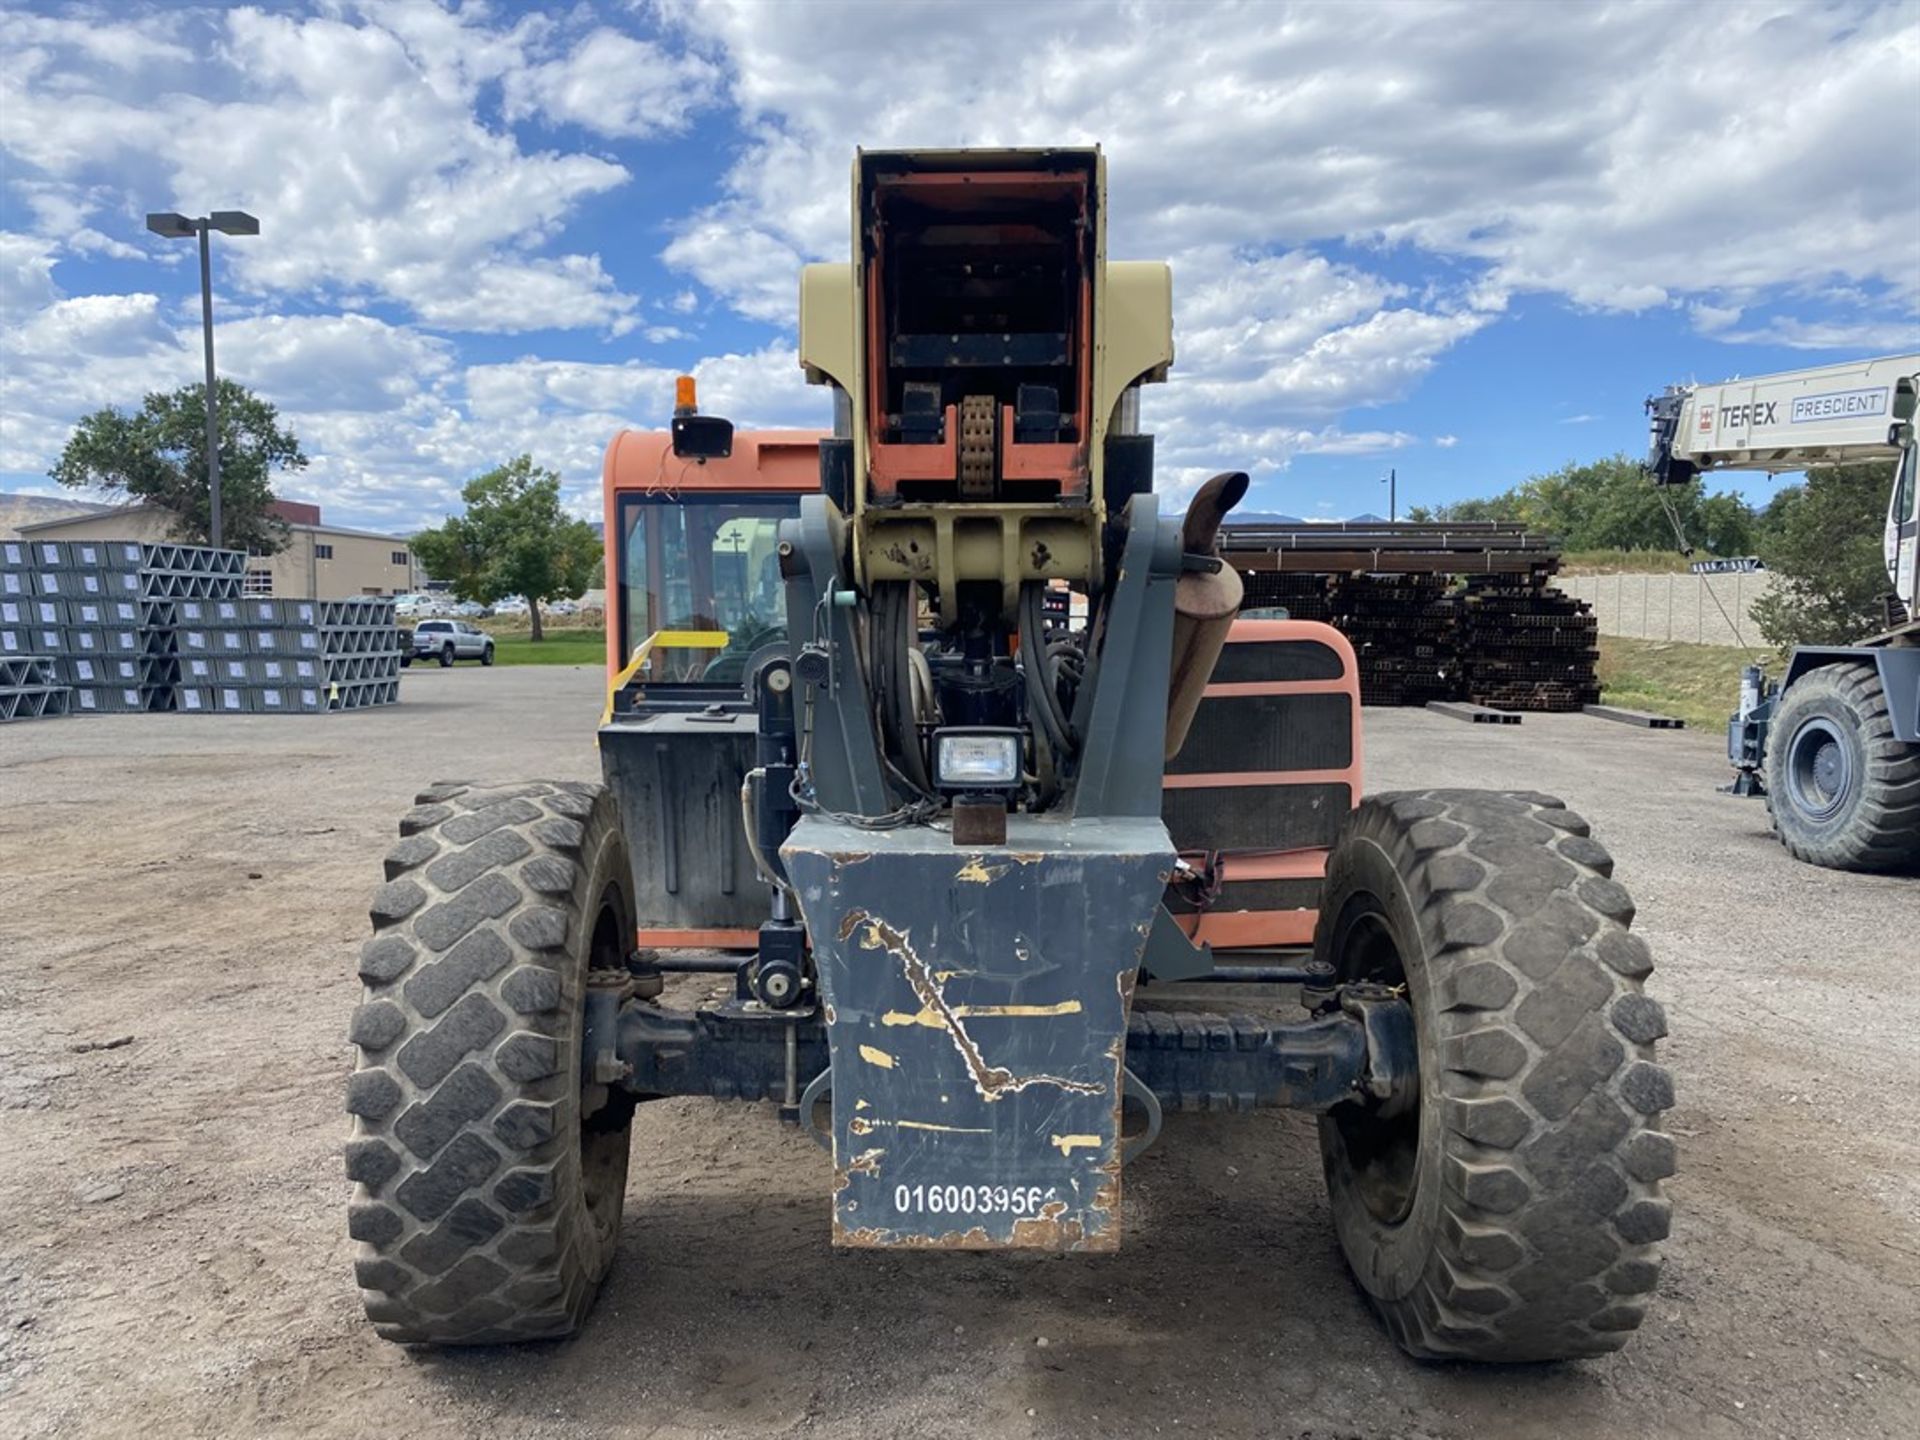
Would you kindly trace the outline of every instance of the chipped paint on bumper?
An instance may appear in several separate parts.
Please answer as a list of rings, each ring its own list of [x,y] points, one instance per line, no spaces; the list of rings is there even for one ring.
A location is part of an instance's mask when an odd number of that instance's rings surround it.
[[[828,1025],[833,1072],[834,1242],[850,1247],[1115,1249],[1120,1241],[1120,1078],[1132,982],[1174,854],[1158,820],[1012,817],[1006,849],[962,850],[944,832],[920,829],[873,833],[811,816],[798,824],[781,850],[810,931]]]

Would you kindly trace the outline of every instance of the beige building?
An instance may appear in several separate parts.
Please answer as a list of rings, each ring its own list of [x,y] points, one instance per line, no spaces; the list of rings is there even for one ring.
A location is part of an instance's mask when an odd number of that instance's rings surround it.
[[[364,595],[392,595],[415,591],[426,583],[406,539],[323,524],[318,506],[282,501],[275,509],[288,524],[289,540],[285,549],[271,556],[249,556],[243,594],[284,598],[336,599]],[[161,507],[143,504],[17,527],[22,538],[54,540],[119,539],[159,542],[173,539],[173,516]]]

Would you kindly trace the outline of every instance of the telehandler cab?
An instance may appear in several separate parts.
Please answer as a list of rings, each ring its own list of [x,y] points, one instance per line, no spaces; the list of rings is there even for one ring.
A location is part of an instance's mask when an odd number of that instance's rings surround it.
[[[833,398],[832,432],[736,434],[683,387],[670,433],[622,433],[606,454],[610,691],[599,734],[605,784],[430,785],[402,820],[361,960],[347,1157],[357,1280],[378,1333],[397,1342],[483,1343],[568,1334],[580,1324],[615,1253],[635,1105],[668,1094],[774,1101],[831,1153],[831,1241],[843,1247],[1111,1251],[1121,1245],[1125,1162],[1158,1139],[1165,1112],[1292,1106],[1317,1115],[1335,1226],[1357,1278],[1399,1343],[1416,1356],[1530,1361],[1611,1351],[1639,1324],[1658,1275],[1674,1150],[1657,1124],[1673,1093],[1652,1052],[1665,1018],[1641,988],[1651,963],[1607,852],[1559,802],[1539,794],[1432,790],[1360,798],[1359,706],[1353,651],[1326,625],[1238,615],[1243,592],[1214,542],[1248,477],[1216,475],[1175,519],[1158,510],[1138,397],[1174,360],[1168,266],[1107,260],[1104,160],[1097,150],[862,152],[853,166],[853,261],[803,272],[799,363]],[[729,974],[728,992],[684,1009],[664,1002],[665,979],[683,969]]]

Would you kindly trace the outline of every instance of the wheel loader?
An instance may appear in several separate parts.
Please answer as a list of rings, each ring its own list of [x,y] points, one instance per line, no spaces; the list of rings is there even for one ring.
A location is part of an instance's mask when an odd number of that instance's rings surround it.
[[[1652,964],[1607,851],[1559,801],[1536,793],[1429,789],[1361,797],[1362,741],[1354,653],[1330,627],[1241,610],[1241,578],[1218,558],[1216,532],[1249,480],[1229,471],[1163,513],[1138,397],[1174,363],[1169,267],[1108,259],[1104,158],[1097,149],[860,152],[853,165],[851,258],[802,273],[799,364],[833,399],[831,432],[736,432],[683,382],[666,431],[621,433],[606,452],[610,683],[598,734],[605,783],[433,783],[402,818],[361,958],[346,1164],[357,1284],[377,1333],[401,1344],[475,1344],[568,1335],[584,1322],[619,1240],[634,1110],[665,1095],[757,1102],[812,1133],[826,1153],[823,1234],[848,1249],[1114,1251],[1123,1244],[1127,1166],[1150,1145],[1178,1143],[1179,1112],[1293,1107],[1316,1117],[1334,1228],[1360,1286],[1395,1340],[1415,1357],[1542,1361],[1616,1350],[1640,1323],[1658,1279],[1674,1147],[1659,1127],[1673,1090],[1653,1051],[1666,1022],[1642,986]]]

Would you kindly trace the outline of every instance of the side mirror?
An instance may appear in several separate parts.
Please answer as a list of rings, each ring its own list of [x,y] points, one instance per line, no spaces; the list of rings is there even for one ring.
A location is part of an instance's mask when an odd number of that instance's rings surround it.
[[[670,429],[673,452],[677,457],[702,461],[730,457],[734,428],[731,421],[721,417],[692,414],[672,417]]]

